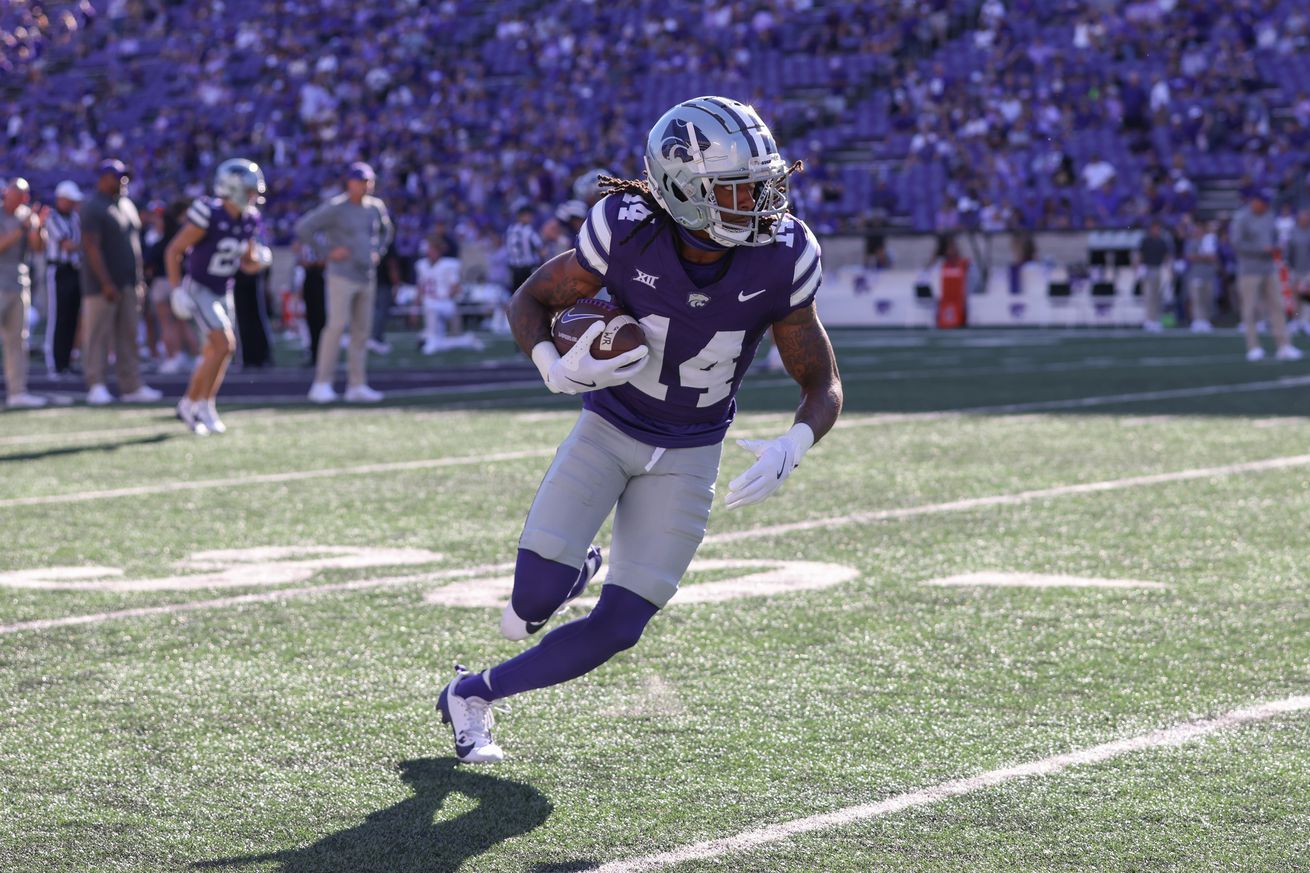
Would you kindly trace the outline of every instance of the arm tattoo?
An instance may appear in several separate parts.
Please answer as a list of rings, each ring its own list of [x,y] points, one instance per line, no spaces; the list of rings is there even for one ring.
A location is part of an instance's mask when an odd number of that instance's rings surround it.
[[[553,313],[584,297],[594,296],[601,286],[600,281],[577,265],[571,250],[555,257],[534,272],[514,294],[508,307],[507,314],[515,340],[521,349],[529,355],[537,343],[550,339],[550,319]]]
[[[833,351],[827,334],[818,318],[815,308],[813,304],[772,325],[774,340],[787,371],[802,389],[802,398],[795,417],[795,422],[808,424],[815,435],[816,442],[831,428],[840,413],[843,402],[843,391]]]

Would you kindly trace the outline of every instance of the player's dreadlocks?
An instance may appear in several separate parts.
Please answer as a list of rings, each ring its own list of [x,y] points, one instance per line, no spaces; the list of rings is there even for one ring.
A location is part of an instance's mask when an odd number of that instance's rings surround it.
[[[648,182],[638,179],[624,179],[601,173],[598,177],[599,188],[602,194],[621,193],[638,195],[642,197],[648,208],[648,215],[639,222],[619,244],[625,244],[645,227],[656,221],[665,222],[670,221],[670,217],[656,200]],[[654,234],[642,249],[643,253],[658,234]]]
[[[604,174],[598,174],[598,184],[602,194],[623,193],[641,196],[648,206],[649,214],[636,225],[620,243],[626,243],[645,227],[654,222],[671,222],[671,217],[658,203],[648,182],[640,179],[624,179]],[[792,173],[804,171],[804,160],[797,160],[786,170],[781,188],[786,191],[786,180]],[[657,235],[653,235],[642,249],[643,253]]]

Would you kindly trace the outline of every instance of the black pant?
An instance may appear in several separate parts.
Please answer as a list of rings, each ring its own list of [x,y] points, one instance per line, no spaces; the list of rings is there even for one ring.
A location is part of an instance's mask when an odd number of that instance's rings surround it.
[[[304,281],[302,289],[302,296],[304,304],[304,315],[309,336],[310,349],[309,366],[314,366],[317,360],[319,339],[326,322],[325,280],[324,267],[309,266],[304,269]]]
[[[263,298],[265,273],[254,275],[238,272],[234,290],[234,304],[243,368],[256,368],[273,364],[268,320]]]
[[[391,309],[393,297],[393,289],[391,285],[378,283],[376,290],[372,328],[372,339],[378,342],[384,342],[386,325]]]
[[[68,264],[56,264],[54,268],[54,290],[52,311],[46,315],[53,323],[52,340],[52,351],[53,365],[56,372],[63,373],[69,371],[71,354],[75,340],[81,305],[81,291],[78,267]]]
[[[528,279],[537,268],[537,264],[532,266],[511,267],[511,279],[512,289],[515,291]]]

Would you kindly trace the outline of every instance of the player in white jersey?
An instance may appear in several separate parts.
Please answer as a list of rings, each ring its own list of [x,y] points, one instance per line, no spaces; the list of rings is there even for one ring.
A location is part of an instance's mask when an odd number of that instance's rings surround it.
[[[449,252],[449,245],[443,234],[435,232],[429,236],[426,256],[416,262],[415,271],[422,307],[424,322],[422,353],[428,355],[455,348],[481,349],[484,345],[475,335],[463,331],[462,318],[458,310],[458,300],[461,293],[461,262]]]

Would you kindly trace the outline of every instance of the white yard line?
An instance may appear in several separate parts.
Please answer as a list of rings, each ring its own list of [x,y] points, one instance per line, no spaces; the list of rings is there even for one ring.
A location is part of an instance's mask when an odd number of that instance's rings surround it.
[[[480,457],[444,458],[214,479],[160,483],[122,488],[49,495],[0,499],[0,508],[84,502],[105,499],[239,486],[445,467],[553,456],[553,448],[496,453]],[[1061,409],[1073,409],[1142,401],[1288,389],[1310,385],[1310,375],[1261,382],[1203,386],[1157,391],[976,407],[938,412],[875,415],[838,421],[835,427],[843,429],[911,420],[931,420],[968,415],[991,414],[1009,414]],[[773,432],[734,431],[730,437],[767,436]]]
[[[917,413],[896,413],[839,419],[834,428],[846,429],[900,421],[932,420],[973,415],[998,414],[1011,414],[1057,410],[1087,408],[1136,402],[1281,390],[1310,386],[1310,376],[1298,376],[1258,382],[1214,385],[1066,399],[971,407],[959,409]]]
[[[514,570],[513,562],[462,568],[457,568],[400,576],[364,579],[325,585],[297,587],[184,603],[165,604],[49,619],[43,619],[0,625],[0,634],[28,631],[97,623],[115,619],[170,614],[288,600],[322,593],[358,590],[433,582],[442,582],[462,577],[504,573]]]
[[[1020,504],[1036,500],[1069,495],[1097,493],[1153,485],[1310,465],[1310,454],[1306,454],[1211,467],[1186,469],[1171,472],[1059,486],[1009,494],[991,495],[932,504],[870,511],[713,534],[704,539],[704,544],[716,544],[847,525],[858,525],[930,514],[967,511],[988,507]]]
[[[799,835],[883,817],[910,808],[925,806],[1025,778],[1053,776],[1073,767],[1102,763],[1128,754],[1172,747],[1222,731],[1310,710],[1310,696],[1294,696],[1228,712],[1215,718],[1188,722],[1129,738],[942,783],[868,804],[863,804],[741,832],[731,836],[693,844],[666,852],[610,862],[594,869],[593,873],[635,873],[742,852]]]
[[[818,529],[825,529],[940,513],[966,511],[992,506],[1022,504],[1029,501],[1073,494],[1095,493],[1181,481],[1310,465],[1310,455],[1298,455],[1215,467],[1199,468],[1128,478],[1060,486],[1011,494],[993,495],[939,503],[842,515],[771,526],[763,526],[709,535],[703,541],[707,546]],[[269,592],[188,603],[174,604],[0,626],[0,634],[104,621],[110,619],[179,612],[285,599],[337,590],[357,590],[426,580],[437,576],[422,575],[367,579],[333,585],[283,589]],[[483,571],[481,567],[467,570],[440,571],[451,574],[440,578],[451,578]],[[512,570],[513,564],[497,565],[496,573]]]
[[[123,488],[52,495],[12,498],[0,500],[0,508],[84,502],[102,499],[242,486],[256,484],[291,482],[345,476],[353,476],[474,465],[504,461],[549,457],[555,453],[554,447],[547,449],[537,449],[496,453],[479,456],[463,456],[302,471],[189,481],[179,481]]]

